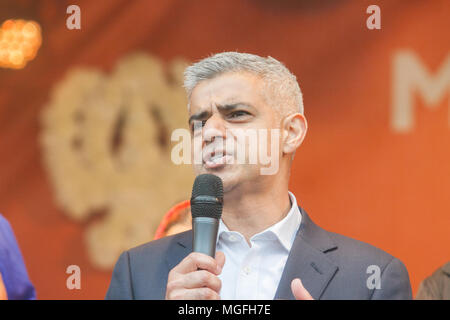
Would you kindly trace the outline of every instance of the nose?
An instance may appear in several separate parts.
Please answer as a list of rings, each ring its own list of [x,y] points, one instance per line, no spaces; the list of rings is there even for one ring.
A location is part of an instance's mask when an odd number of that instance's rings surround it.
[[[225,130],[224,121],[220,115],[218,114],[213,114],[206,122],[202,130],[203,144],[210,142],[212,142],[217,138],[225,139]]]

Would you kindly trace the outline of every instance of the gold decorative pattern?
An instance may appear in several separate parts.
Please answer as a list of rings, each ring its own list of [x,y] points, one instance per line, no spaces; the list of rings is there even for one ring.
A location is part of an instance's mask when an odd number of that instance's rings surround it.
[[[156,229],[165,212],[175,203],[189,198],[193,177],[191,166],[173,164],[170,157],[172,146],[170,138],[172,131],[177,128],[187,128],[187,113],[185,92],[182,86],[182,75],[186,62],[180,59],[172,61],[166,68],[159,59],[144,53],[136,53],[122,59],[110,76],[94,69],[80,68],[71,70],[63,81],[54,88],[50,102],[43,111],[41,138],[44,161],[58,204],[68,216],[78,221],[85,221],[98,212],[107,212],[104,217],[88,224],[85,233],[89,255],[94,266],[105,269],[111,268],[122,251],[151,240]]]

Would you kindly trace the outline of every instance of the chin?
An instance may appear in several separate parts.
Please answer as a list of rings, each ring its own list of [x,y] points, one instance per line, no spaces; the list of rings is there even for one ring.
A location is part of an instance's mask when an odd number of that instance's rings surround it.
[[[196,175],[205,174],[212,174],[217,176],[221,178],[223,183],[223,188],[224,194],[232,190],[241,184],[252,183],[258,180],[260,176],[259,170],[252,165],[243,166],[231,165],[226,165],[216,168],[208,168],[204,166],[199,166],[195,168]]]
[[[224,193],[229,192],[239,186],[241,186],[245,189],[252,188],[257,184],[261,177],[259,171],[255,171],[253,167],[251,168],[247,166],[242,167],[234,168],[236,170],[232,170],[220,172],[207,172],[214,174],[218,176],[222,179],[223,183]]]
[[[239,183],[240,176],[233,168],[229,166],[225,166],[217,168],[207,168],[203,166],[196,166],[195,169],[195,175],[206,174],[212,174],[220,177],[223,183],[224,192],[231,190],[235,185]]]

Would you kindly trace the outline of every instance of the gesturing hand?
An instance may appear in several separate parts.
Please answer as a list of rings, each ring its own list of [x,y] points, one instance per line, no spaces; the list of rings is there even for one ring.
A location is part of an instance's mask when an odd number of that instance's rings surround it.
[[[294,296],[296,300],[314,300],[312,296],[309,293],[304,287],[300,279],[298,277],[291,282],[291,289]]]

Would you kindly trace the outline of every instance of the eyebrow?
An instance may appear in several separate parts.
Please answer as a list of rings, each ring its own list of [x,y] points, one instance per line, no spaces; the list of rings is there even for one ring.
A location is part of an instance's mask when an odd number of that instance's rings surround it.
[[[191,124],[191,122],[195,120],[199,120],[203,119],[208,116],[210,112],[206,111],[204,111],[193,115],[189,117],[188,123]]]
[[[230,111],[236,109],[240,107],[249,108],[254,108],[251,104],[242,102],[239,102],[235,103],[229,103],[222,105],[217,105],[217,107],[221,112],[225,112]],[[197,120],[205,119],[210,113],[209,111],[203,111],[189,117],[188,123],[191,124],[192,121]]]

